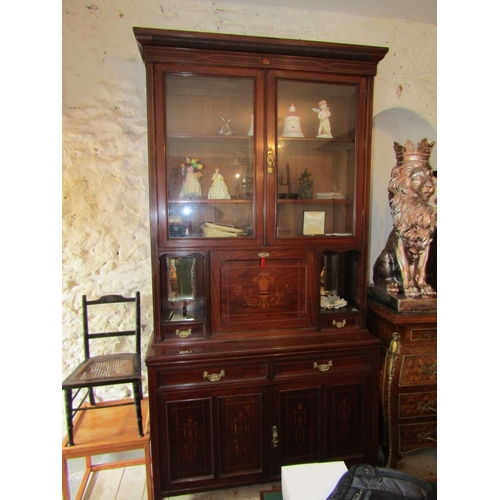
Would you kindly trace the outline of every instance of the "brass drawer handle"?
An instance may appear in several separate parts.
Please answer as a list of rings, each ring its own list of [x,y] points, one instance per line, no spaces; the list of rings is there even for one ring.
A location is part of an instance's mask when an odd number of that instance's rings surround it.
[[[333,365],[333,364],[332,360],[329,360],[328,364],[319,364],[316,362],[314,362],[313,367],[313,369],[317,369],[322,372],[325,372],[329,370]]]
[[[337,321],[333,320],[332,325],[337,327],[338,328],[343,328],[346,324],[346,319],[341,320],[343,321]]]
[[[433,429],[435,430],[418,432],[416,435],[420,440],[435,442],[437,443],[437,429]]]
[[[222,371],[218,374],[210,374],[206,371],[204,371],[203,376],[204,379],[208,379],[211,382],[215,382],[219,381],[222,377],[225,377],[225,370],[220,370]]]
[[[177,329],[175,334],[181,338],[186,338],[190,336],[192,332],[192,330],[191,329],[185,330],[181,330]]]
[[[417,408],[423,411],[431,411],[437,413],[437,400],[435,399],[431,401],[418,401],[417,404]]]
[[[435,364],[427,364],[419,365],[419,368],[421,368],[424,374],[432,377],[436,377],[437,375],[437,363],[433,363]]]

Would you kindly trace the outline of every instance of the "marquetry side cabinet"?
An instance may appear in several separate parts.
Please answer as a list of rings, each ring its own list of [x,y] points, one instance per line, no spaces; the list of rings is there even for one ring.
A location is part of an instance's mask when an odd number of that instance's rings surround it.
[[[437,447],[437,317],[435,312],[397,312],[372,300],[367,301],[367,328],[383,341],[385,349],[382,364],[380,383],[383,420],[382,442],[387,466],[395,468],[399,460],[408,452],[419,449]]]
[[[372,462],[377,458],[378,400],[381,341],[365,328],[373,87],[378,62],[386,55],[388,48],[270,38],[143,28],[133,28],[146,69],[154,332],[146,360],[149,387],[154,494],[156,500],[175,495],[279,480],[282,465],[339,460],[349,463]]]

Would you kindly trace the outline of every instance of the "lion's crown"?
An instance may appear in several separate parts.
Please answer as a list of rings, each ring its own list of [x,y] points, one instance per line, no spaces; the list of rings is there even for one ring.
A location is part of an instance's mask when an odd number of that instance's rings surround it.
[[[414,160],[428,161],[430,155],[435,142],[428,143],[427,138],[423,138],[416,146],[409,140],[407,140],[404,146],[394,141],[394,149],[397,161],[399,162],[403,161]]]

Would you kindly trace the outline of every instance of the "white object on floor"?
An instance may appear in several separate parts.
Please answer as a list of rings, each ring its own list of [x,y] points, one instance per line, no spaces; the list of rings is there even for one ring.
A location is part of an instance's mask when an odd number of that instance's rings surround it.
[[[336,462],[316,463],[287,466],[282,466],[282,486],[283,500],[325,500],[333,490],[342,476],[347,470],[345,463],[341,461]]]

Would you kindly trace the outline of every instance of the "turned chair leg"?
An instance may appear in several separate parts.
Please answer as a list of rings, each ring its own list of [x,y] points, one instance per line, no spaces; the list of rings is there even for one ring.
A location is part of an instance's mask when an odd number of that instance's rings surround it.
[[[66,423],[68,439],[68,446],[74,446],[73,433],[73,420],[72,397],[72,389],[67,389],[64,391],[65,399]]]
[[[89,395],[88,393],[89,399],[91,406],[95,406],[96,402],[95,400],[94,389],[93,387],[89,387],[88,389],[89,391]]]
[[[135,406],[139,434],[139,438],[144,436],[142,422],[142,416],[141,405],[142,393],[141,386],[140,382],[134,382],[133,385],[133,390]]]

